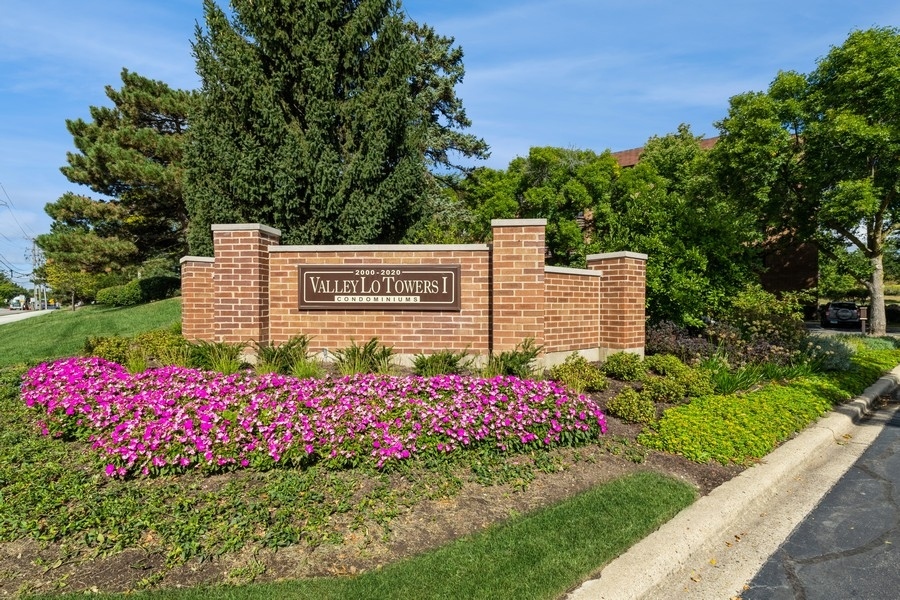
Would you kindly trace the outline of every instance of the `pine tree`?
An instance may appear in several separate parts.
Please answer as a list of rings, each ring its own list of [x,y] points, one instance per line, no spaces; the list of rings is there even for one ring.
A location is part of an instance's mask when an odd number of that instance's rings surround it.
[[[205,30],[197,26],[194,54],[202,84],[202,102],[191,120],[192,140],[188,156],[186,200],[190,216],[189,239],[192,254],[211,253],[210,225],[217,222],[259,222],[281,229],[286,244],[397,242],[421,214],[426,170],[422,151],[427,124],[410,89],[420,57],[395,0],[334,0],[322,3],[299,0],[233,0],[231,20],[212,0],[205,0]]]
[[[106,86],[106,95],[113,102],[113,107],[90,107],[91,123],[80,119],[65,122],[79,152],[67,153],[68,165],[60,169],[71,182],[88,186],[91,190],[110,198],[102,201],[114,204],[120,217],[114,222],[107,220],[99,224],[96,234],[116,237],[132,242],[139,250],[131,257],[137,262],[165,256],[174,265],[187,249],[185,235],[187,216],[182,193],[183,168],[182,157],[186,138],[188,113],[196,95],[192,92],[171,89],[167,84],[125,70],[121,72],[122,89]],[[92,220],[104,212],[91,211],[91,201],[74,203],[68,193],[56,204],[48,204],[47,211],[55,219],[77,222],[92,230]],[[88,209],[88,213],[76,214],[79,206]]]

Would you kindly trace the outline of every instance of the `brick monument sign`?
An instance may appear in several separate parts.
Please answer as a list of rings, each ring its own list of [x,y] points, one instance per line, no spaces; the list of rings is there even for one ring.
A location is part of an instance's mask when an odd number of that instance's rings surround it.
[[[509,350],[529,338],[542,347],[544,365],[554,365],[576,350],[590,360],[602,360],[611,353],[622,351],[643,354],[645,325],[645,255],[625,252],[588,256],[586,270],[545,266],[545,219],[493,220],[491,244],[451,245],[392,245],[280,246],[280,231],[260,224],[213,225],[214,257],[186,257],[182,259],[183,334],[187,339],[215,342],[280,344],[301,333],[311,337],[311,351],[336,350],[377,337],[382,344],[393,347],[402,364],[410,364],[413,356],[444,350],[463,351],[482,357]]]

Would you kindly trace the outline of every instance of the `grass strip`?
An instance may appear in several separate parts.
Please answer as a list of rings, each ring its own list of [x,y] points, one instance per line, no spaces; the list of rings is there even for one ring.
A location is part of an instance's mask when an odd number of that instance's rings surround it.
[[[509,521],[431,552],[353,578],[325,578],[233,587],[199,588],[187,590],[162,590],[132,594],[128,598],[195,600],[211,598],[234,600],[291,599],[434,599],[457,598],[500,600],[556,598],[582,581],[693,502],[697,495],[692,486],[655,473],[643,472],[602,485],[551,507]],[[110,598],[116,595],[92,596]]]
[[[31,363],[79,354],[89,336],[130,336],[138,333],[179,323],[181,318],[181,298],[173,298],[138,306],[126,308],[114,308],[98,306],[84,306],[75,311],[61,310],[2,325],[0,331],[0,367],[23,363]]]

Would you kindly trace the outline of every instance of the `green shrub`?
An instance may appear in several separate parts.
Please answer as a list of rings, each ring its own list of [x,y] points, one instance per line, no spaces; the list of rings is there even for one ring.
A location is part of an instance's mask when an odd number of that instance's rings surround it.
[[[413,369],[415,374],[426,377],[445,374],[461,374],[466,372],[471,368],[474,358],[469,356],[467,352],[462,352],[456,353],[449,350],[442,350],[429,355],[419,354],[414,357],[413,362]]]
[[[809,299],[802,293],[787,293],[777,296],[763,290],[760,285],[756,284],[747,287],[732,299],[729,307],[721,316],[723,323],[718,323],[710,328],[711,335],[720,347],[725,345],[731,359],[742,364],[779,361],[784,364],[788,363],[804,348],[808,335],[803,318],[803,306]],[[729,338],[728,326],[734,327],[739,337],[739,343]],[[749,356],[740,360],[738,355],[745,353]]]
[[[528,338],[516,346],[514,350],[501,352],[500,354],[490,356],[487,364],[482,371],[483,375],[487,377],[502,376],[513,376],[525,379],[535,377],[535,371],[533,363],[542,350],[543,346],[535,346],[533,338]]]
[[[818,336],[808,341],[804,353],[805,361],[817,372],[839,371],[847,371],[851,366],[851,359],[853,352],[849,345],[842,339],[835,336]]]
[[[609,414],[627,422],[647,424],[654,422],[656,419],[656,407],[653,401],[644,394],[640,394],[633,389],[629,387],[624,389],[614,398],[607,404],[607,411]]]
[[[709,372],[699,368],[686,368],[688,369],[675,376],[679,383],[683,385],[685,389],[686,397],[693,398],[710,395],[716,392],[711,378]]]
[[[670,354],[658,354],[656,355],[648,356],[644,358],[644,366],[646,370],[662,376],[671,375],[677,375],[691,369],[681,361],[677,356]]]
[[[101,358],[123,365],[127,362],[131,345],[131,340],[127,338],[119,336],[89,336],[86,341],[82,353],[87,356],[93,356]]]
[[[142,303],[142,297],[139,285],[136,280],[123,285],[113,286],[100,290],[96,296],[96,302],[103,305],[115,307],[121,307],[132,306]]]
[[[627,352],[618,352],[608,356],[601,369],[607,376],[624,381],[637,381],[642,377],[646,370],[644,366],[642,357],[636,354]]]
[[[162,364],[175,364],[186,366],[183,361],[168,362],[167,358],[185,355],[185,351],[189,344],[175,328],[164,328],[150,331],[139,334],[133,338],[132,351],[137,352],[146,359]]]
[[[348,375],[366,373],[389,374],[394,372],[396,368],[393,362],[393,348],[379,345],[377,338],[373,338],[360,347],[353,340],[348,348],[334,351],[336,370],[342,375]]]
[[[138,372],[156,364],[166,365],[175,364],[182,366],[192,366],[193,362],[190,358],[189,345],[175,328],[165,328],[145,332],[132,337],[111,336],[105,337],[90,337],[86,340],[82,353],[88,356],[96,356],[125,366],[132,372]]]
[[[136,280],[136,285],[140,292],[141,296],[141,302],[148,302],[165,299],[173,296],[176,291],[180,289],[180,278],[174,276],[158,275],[143,278]]]
[[[551,368],[548,375],[549,379],[560,382],[568,388],[578,393],[604,390],[607,386],[607,381],[605,376],[599,368],[588,362],[586,358],[576,352],[568,356],[562,364],[558,364]]]
[[[668,403],[670,404],[683,402],[687,395],[687,389],[676,377],[672,376],[666,377],[654,376],[645,379],[641,394],[653,402]]]
[[[120,307],[133,306],[139,304],[169,298],[180,286],[180,279],[172,276],[155,276],[130,281],[126,284],[113,286],[99,290],[96,295],[96,302],[105,306]]]

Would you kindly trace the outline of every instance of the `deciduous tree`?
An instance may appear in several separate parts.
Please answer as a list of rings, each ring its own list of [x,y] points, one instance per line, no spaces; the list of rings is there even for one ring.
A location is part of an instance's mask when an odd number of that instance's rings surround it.
[[[862,281],[871,297],[870,326],[873,334],[884,334],[886,326],[883,287],[883,258],[886,245],[900,227],[900,103],[900,31],[892,27],[852,32],[842,46],[832,48],[809,76],[793,72],[780,72],[766,93],[749,93],[733,97],[728,115],[719,125],[722,136],[714,151],[723,190],[743,202],[743,210],[754,213],[773,230],[786,230],[816,241],[823,252],[853,246],[869,260],[868,278]]]

